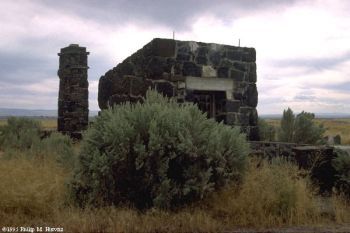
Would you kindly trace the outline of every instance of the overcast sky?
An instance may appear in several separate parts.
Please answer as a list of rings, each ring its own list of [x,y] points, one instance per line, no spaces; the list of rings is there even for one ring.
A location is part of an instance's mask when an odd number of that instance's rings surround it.
[[[90,53],[89,58],[89,94],[91,110],[98,110],[97,100],[98,82],[100,76],[154,38],[172,38],[173,29],[178,40],[191,40],[236,45],[241,39],[241,46],[254,47],[257,51],[258,87],[259,97],[258,110],[260,114],[280,113],[289,106],[297,112],[303,110],[320,113],[350,113],[350,1],[346,0],[180,0],[59,0],[0,0],[0,108],[57,109],[58,84],[59,80],[57,76],[59,49],[72,43],[76,43],[86,47]]]

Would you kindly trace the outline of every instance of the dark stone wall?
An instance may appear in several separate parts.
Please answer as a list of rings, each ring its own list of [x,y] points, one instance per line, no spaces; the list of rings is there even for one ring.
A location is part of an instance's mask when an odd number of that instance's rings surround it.
[[[59,87],[58,108],[58,131],[69,135],[72,137],[77,138],[81,138],[81,131],[87,129],[88,123],[88,86],[87,71],[88,67],[87,62],[87,57],[88,53],[85,47],[79,47],[79,45],[73,44],[67,47],[62,48],[60,53],[58,54],[59,58],[59,67],[58,74],[60,81]]]
[[[105,109],[109,106],[127,101],[135,101],[142,100],[150,86],[167,96],[176,97],[179,102],[186,101],[196,102],[200,101],[204,102],[214,96],[210,93],[215,93],[215,119],[230,125],[239,125],[251,140],[258,140],[257,115],[256,107],[258,102],[256,63],[256,52],[254,48],[237,47],[233,46],[189,41],[182,41],[156,38],[101,77],[99,82],[98,101],[100,109]],[[186,81],[186,77],[196,77],[204,81],[200,84],[205,90],[206,80],[233,80],[232,90],[225,91],[224,96],[216,90],[212,91],[208,85],[208,92],[199,93],[198,90],[192,90]]]

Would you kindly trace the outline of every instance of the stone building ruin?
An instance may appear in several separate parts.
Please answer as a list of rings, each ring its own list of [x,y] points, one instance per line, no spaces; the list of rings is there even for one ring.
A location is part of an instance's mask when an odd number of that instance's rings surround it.
[[[210,117],[229,125],[240,126],[243,132],[247,133],[249,140],[259,140],[257,123],[258,117],[256,108],[258,101],[256,63],[256,52],[254,48],[239,47],[209,43],[156,38],[112,69],[100,78],[98,93],[98,102],[101,110],[113,105],[128,101],[135,102],[143,99],[147,90],[151,87],[169,97],[175,97],[180,102],[188,101],[196,103],[200,109]]]
[[[74,138],[81,138],[81,132],[87,129],[89,112],[88,105],[88,88],[87,69],[88,71],[87,58],[89,52],[86,52],[86,47],[80,47],[76,44],[72,44],[67,47],[61,49],[60,53],[58,53],[59,59],[59,67],[58,74],[60,81],[59,87],[58,108],[58,119],[57,130]]]

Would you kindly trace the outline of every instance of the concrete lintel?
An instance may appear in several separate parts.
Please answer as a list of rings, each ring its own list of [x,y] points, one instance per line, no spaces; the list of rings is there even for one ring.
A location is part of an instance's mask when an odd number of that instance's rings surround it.
[[[186,79],[186,89],[192,90],[203,91],[224,91],[226,94],[226,98],[228,99],[232,99],[232,94],[234,87],[234,82],[232,79],[224,78],[213,78],[199,77],[195,77],[187,76]]]

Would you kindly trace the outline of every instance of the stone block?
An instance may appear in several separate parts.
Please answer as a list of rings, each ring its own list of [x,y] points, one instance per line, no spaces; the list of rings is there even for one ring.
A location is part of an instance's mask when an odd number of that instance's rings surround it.
[[[254,72],[256,72],[257,69],[256,64],[255,62],[252,62],[248,63],[244,63],[247,64],[249,67],[249,71]]]
[[[152,55],[156,56],[165,57],[173,57],[175,56],[175,52],[176,44],[175,40],[169,39],[163,39],[157,38],[152,41]]]
[[[156,79],[160,79],[167,66],[167,61],[163,57],[157,56],[153,56],[155,57],[150,58],[149,62],[147,63],[145,73],[147,78]]]
[[[234,62],[233,61],[226,58],[222,58],[224,59],[221,59],[220,63],[220,67],[226,67],[233,68],[233,67]]]
[[[247,90],[247,102],[248,106],[252,107],[256,107],[258,102],[258,94],[256,84],[249,84]]]
[[[230,77],[236,81],[244,81],[245,77],[245,72],[239,71],[241,70],[231,69],[230,72]]]
[[[183,69],[183,63],[177,62],[177,64],[176,62],[172,68],[172,74],[175,75],[181,75],[182,77],[183,73],[182,71]]]
[[[225,116],[224,123],[230,125],[239,125],[240,114],[236,113],[227,113]]]
[[[249,69],[249,65],[247,63],[238,61],[234,61],[236,62],[233,62],[233,67],[238,70],[243,71],[243,72],[248,70]]]
[[[193,62],[184,62],[183,65],[183,75],[186,76],[201,77],[202,75],[202,70],[201,66],[198,65]]]
[[[131,80],[131,89],[130,91],[131,95],[137,96],[140,95],[145,95],[149,87],[149,82],[145,82],[145,80],[141,77],[132,77]]]
[[[245,48],[245,52],[242,55],[242,61],[249,62],[256,62],[256,52],[254,48]]]
[[[258,124],[258,114],[256,108],[252,108],[250,111],[249,118],[249,125],[253,126],[257,126]]]
[[[209,48],[205,46],[202,46],[198,48],[197,51],[197,55],[200,56],[207,56],[208,52],[209,52]]]
[[[252,83],[256,83],[257,79],[257,75],[256,71],[250,71],[248,74],[248,81]]]
[[[226,57],[227,58],[234,61],[241,61],[242,59],[242,52],[237,50],[228,50],[225,55]]]
[[[125,76],[123,77],[118,77],[117,79],[113,80],[111,94],[130,94],[131,88],[131,80],[130,76]]]
[[[135,73],[134,69],[135,69],[133,64],[129,62],[125,62],[125,61],[123,62],[118,65],[118,69],[116,70],[119,74],[124,75],[134,75]]]
[[[114,106],[112,105],[124,103],[128,101],[130,101],[130,99],[129,95],[122,95],[116,94],[111,96],[110,97],[108,103],[109,106]]]
[[[241,114],[240,113],[239,121],[240,125],[244,126],[248,126],[249,124],[249,115]]]
[[[202,66],[202,77],[217,77],[217,71],[211,66],[206,65]]]
[[[205,56],[197,56],[195,59],[196,63],[202,65],[207,65],[208,61],[208,58]]]
[[[190,61],[191,59],[191,55],[188,53],[178,53],[176,57],[176,60],[179,61],[183,62],[186,61]]]
[[[240,108],[240,101],[236,100],[224,100],[222,104],[223,106],[223,111],[228,112],[238,112]]]
[[[214,66],[218,66],[220,63],[222,57],[220,52],[218,51],[213,51],[215,52],[210,52],[209,54],[209,58],[210,64],[211,62]]]
[[[177,42],[177,53],[185,53],[183,54],[190,53],[191,51],[191,49],[188,43],[181,42]]]
[[[170,97],[172,97],[176,95],[176,87],[170,82],[156,82],[155,85],[157,91],[161,93],[165,96]]]
[[[229,78],[230,72],[230,68],[228,67],[219,67],[217,71],[219,79],[220,78]]]
[[[186,87],[186,83],[184,82],[179,81],[178,83],[177,81],[177,88],[180,89],[185,89]]]

